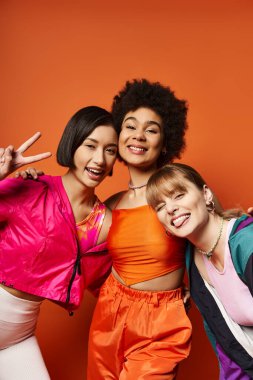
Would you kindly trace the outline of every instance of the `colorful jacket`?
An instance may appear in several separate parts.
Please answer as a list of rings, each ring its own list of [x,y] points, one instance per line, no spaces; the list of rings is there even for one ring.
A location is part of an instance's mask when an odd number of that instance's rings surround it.
[[[0,182],[0,283],[22,291],[55,301],[70,310],[77,308],[80,304],[85,287],[96,293],[109,273],[111,266],[111,258],[107,252],[105,243],[95,247],[96,241],[88,239],[85,245],[86,252],[81,252],[78,240],[76,226],[72,209],[60,177],[43,176],[37,181],[14,179],[7,179]],[[105,207],[100,201],[98,205],[104,217]],[[90,230],[99,227],[90,225]],[[99,235],[95,232],[89,236]]]
[[[219,305],[210,291],[209,291],[196,266],[193,259],[193,246],[188,244],[186,255],[186,264],[190,283],[191,295],[203,317],[205,329],[218,357],[220,363],[221,373],[220,379],[249,379],[253,378],[253,358],[238,341],[228,325]],[[229,236],[229,246],[232,259],[235,269],[239,277],[248,287],[253,297],[253,219],[245,215],[237,219]],[[238,375],[241,368],[242,374]],[[234,371],[230,368],[234,366]]]

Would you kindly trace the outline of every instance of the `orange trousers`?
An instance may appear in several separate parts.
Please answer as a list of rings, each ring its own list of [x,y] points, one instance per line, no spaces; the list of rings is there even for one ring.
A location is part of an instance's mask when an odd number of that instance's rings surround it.
[[[88,380],[168,380],[175,379],[178,365],[184,359],[189,355],[191,340],[191,323],[186,314],[182,299],[182,288],[170,291],[153,292],[135,290],[119,283],[111,274],[101,289],[99,299],[95,309],[90,331],[88,354]]]

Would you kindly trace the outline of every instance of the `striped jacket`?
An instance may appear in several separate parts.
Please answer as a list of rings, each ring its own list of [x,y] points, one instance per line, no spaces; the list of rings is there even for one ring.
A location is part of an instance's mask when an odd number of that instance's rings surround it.
[[[253,349],[252,345],[247,350],[247,345],[244,345],[236,335],[231,325],[228,321],[230,317],[224,316],[224,311],[223,306],[216,298],[210,287],[202,278],[193,260],[193,247],[189,242],[186,252],[186,263],[190,285],[191,295],[199,310],[202,315],[206,332],[215,350],[219,360],[221,373],[220,379],[232,380],[233,379],[253,379]],[[236,220],[229,237],[229,246],[232,259],[235,269],[239,277],[248,287],[253,297],[253,218],[245,215]],[[253,336],[253,326],[247,327],[251,336]],[[245,328],[236,324],[236,328]],[[230,322],[235,325],[234,321]]]

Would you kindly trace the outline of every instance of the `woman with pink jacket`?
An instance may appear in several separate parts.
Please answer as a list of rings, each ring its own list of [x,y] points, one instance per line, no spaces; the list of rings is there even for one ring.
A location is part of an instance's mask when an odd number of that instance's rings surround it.
[[[50,379],[34,334],[41,303],[46,298],[66,308],[70,313],[79,306],[84,289],[88,288],[96,294],[111,268],[111,260],[105,250],[105,241],[111,221],[111,213],[97,198],[94,191],[96,186],[111,172],[117,155],[118,136],[113,124],[111,114],[102,108],[91,106],[82,109],[75,113],[66,126],[57,150],[57,162],[68,169],[63,177],[42,176],[36,181],[24,181],[19,178],[3,179],[9,174],[23,165],[49,157],[50,152],[25,158],[21,154],[41,136],[37,133],[17,150],[10,146],[0,152],[0,238],[1,244],[0,261],[0,380],[46,380]]]

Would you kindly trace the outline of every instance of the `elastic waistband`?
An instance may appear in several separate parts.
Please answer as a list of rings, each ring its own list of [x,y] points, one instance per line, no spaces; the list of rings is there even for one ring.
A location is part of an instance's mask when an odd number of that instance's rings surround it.
[[[104,285],[110,287],[110,290],[116,293],[122,293],[124,294],[133,300],[138,301],[145,298],[148,303],[167,302],[174,302],[182,299],[182,287],[176,289],[163,291],[146,291],[133,289],[121,284],[111,273]]]
[[[21,307],[24,309],[31,310],[35,310],[40,307],[40,303],[41,305],[42,301],[36,301],[28,300],[21,298],[18,297],[9,292],[2,287],[0,285],[0,294],[1,300],[7,301],[9,305]]]

